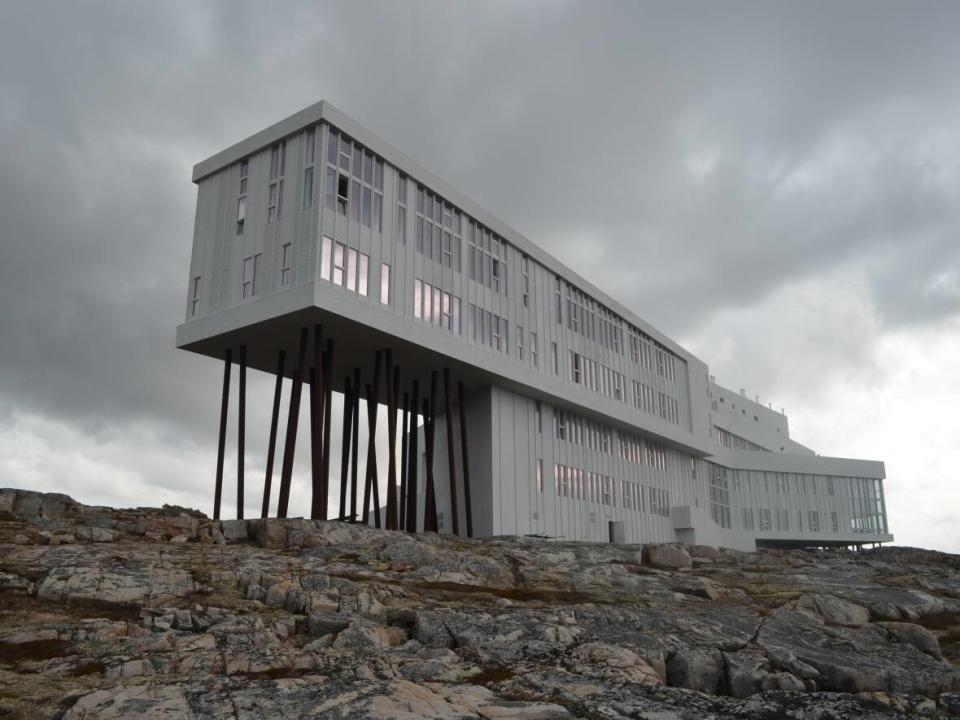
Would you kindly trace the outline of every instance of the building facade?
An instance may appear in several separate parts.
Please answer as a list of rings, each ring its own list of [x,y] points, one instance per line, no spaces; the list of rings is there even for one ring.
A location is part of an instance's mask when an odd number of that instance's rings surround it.
[[[705,363],[487,212],[330,105],[322,101],[205,160],[193,169],[198,195],[185,321],[177,330],[177,346],[223,360],[243,356],[241,365],[293,378],[292,403],[302,387],[317,417],[301,435],[314,445],[314,494],[327,496],[330,475],[349,485],[355,512],[327,512],[326,499],[315,499],[310,515],[359,515],[356,442],[359,402],[348,403],[344,418],[331,418],[329,393],[348,390],[348,397],[374,398],[395,418],[405,405],[417,408],[390,431],[392,462],[371,483],[374,494],[385,482],[393,526],[464,533],[468,514],[473,535],[530,535],[606,541],[610,536],[630,542],[683,541],[750,549],[760,545],[849,545],[890,541],[883,500],[883,462],[821,457],[790,439],[786,416],[714,383]],[[341,443],[353,467],[329,469],[330,444]],[[280,488],[280,510],[295,440],[287,431]]]

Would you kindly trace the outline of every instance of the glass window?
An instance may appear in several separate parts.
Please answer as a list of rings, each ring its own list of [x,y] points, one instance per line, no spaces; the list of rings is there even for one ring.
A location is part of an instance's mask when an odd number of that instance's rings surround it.
[[[325,189],[325,206],[329,209],[333,209],[335,204],[335,192],[337,185],[337,174],[335,170],[331,168],[327,168],[326,172]]]
[[[340,286],[344,285],[344,264],[346,252],[346,246],[340,243],[335,243],[334,251],[333,274],[333,283]]]
[[[460,298],[455,296],[453,297],[453,325],[452,329],[457,335],[461,334],[460,313]]]
[[[363,182],[367,184],[372,184],[373,177],[372,176],[373,172],[372,168],[373,160],[370,153],[366,152],[363,156]]]
[[[286,243],[281,246],[281,277],[280,275],[281,286],[286,286],[290,284],[291,277],[292,243]]]
[[[332,239],[323,235],[321,245],[321,279],[329,281],[330,279],[331,261],[331,251]]]
[[[538,458],[536,461],[535,479],[537,491],[543,493],[543,480],[542,459]]]
[[[196,316],[199,309],[199,296],[200,276],[193,277],[191,296],[191,316]]]
[[[307,164],[312,164],[314,159],[315,147],[315,132],[314,128],[309,128],[306,133],[306,160]]]
[[[359,295],[363,296],[367,296],[368,292],[368,275],[369,255],[360,252],[359,257],[359,268],[358,291]]]
[[[418,320],[422,315],[422,295],[423,289],[421,280],[415,278],[414,303],[414,315]]]
[[[338,136],[336,132],[331,130],[328,136],[327,162],[334,165],[337,163],[338,147]]]
[[[246,299],[252,295],[253,257],[248,257],[243,259],[242,276],[242,289],[241,298]]]
[[[441,290],[435,286],[433,289],[433,322],[437,324],[441,323],[441,317],[440,313],[441,309]]]
[[[363,205],[362,206],[362,214],[361,221],[363,225],[369,227],[371,224],[371,192],[369,188],[364,187],[362,193],[363,193],[362,198]]]
[[[361,182],[355,178],[352,183],[352,190],[351,217],[354,222],[359,222],[361,218]]]
[[[307,167],[304,176],[303,199],[303,209],[306,209],[310,207],[312,202],[313,186],[313,174],[314,170],[313,167]]]
[[[441,326],[449,330],[452,330],[452,318],[451,295],[444,291],[442,294],[442,319]]]
[[[236,229],[237,234],[243,234],[245,221],[246,205],[246,196],[238,198]]]
[[[276,179],[279,173],[280,153],[280,149],[278,145],[276,145],[271,149],[270,172],[270,179]]]
[[[355,291],[356,289],[357,271],[357,250],[350,248],[347,255],[347,266],[346,270],[347,274],[346,279],[346,286],[348,290]]]
[[[389,304],[390,279],[390,266],[385,263],[381,263],[381,270],[380,293],[380,303],[387,305]]]
[[[517,347],[518,359],[522,361],[524,354],[524,335],[522,326],[517,326]]]

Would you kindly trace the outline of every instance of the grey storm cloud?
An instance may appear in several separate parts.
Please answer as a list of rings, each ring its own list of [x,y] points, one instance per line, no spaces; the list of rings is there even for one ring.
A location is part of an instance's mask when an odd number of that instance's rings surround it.
[[[702,337],[723,310],[758,308],[778,290],[851,265],[864,273],[875,312],[888,328],[936,322],[960,314],[960,143],[955,130],[960,119],[960,5],[936,2],[754,3],[529,2],[166,3],[86,2],[0,3],[0,435],[24,414],[58,419],[95,446],[140,425],[152,428],[157,446],[213,460],[220,367],[174,349],[174,329],[184,315],[195,193],[190,178],[191,164],[321,98],[328,99],[673,336]],[[838,336],[832,364],[863,359]],[[252,383],[253,397],[268,403],[268,380]],[[769,354],[756,362],[757,377],[775,379],[761,364],[775,362]],[[266,426],[266,412],[256,405],[250,427]],[[251,462],[259,462],[263,439],[251,440]],[[139,454],[131,447],[127,464],[135,473]],[[153,485],[170,481],[143,468]]]

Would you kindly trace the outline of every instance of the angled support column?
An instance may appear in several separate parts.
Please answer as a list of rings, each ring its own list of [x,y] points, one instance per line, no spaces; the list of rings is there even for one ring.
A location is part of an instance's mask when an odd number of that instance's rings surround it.
[[[463,468],[464,494],[466,520],[467,538],[473,538],[473,532],[469,468],[468,445],[468,434],[466,418],[466,411],[464,385],[462,381],[458,381],[458,397],[460,421],[461,439],[461,451]]]
[[[418,434],[417,430],[418,418],[418,381],[414,380],[412,386],[412,397],[409,436],[409,447],[408,460],[409,464],[406,490],[407,494],[406,527],[407,532],[416,533],[418,517],[417,506],[417,456]]]
[[[293,466],[302,389],[305,374],[308,334],[308,328],[301,328],[298,355],[298,363],[293,379],[291,390],[290,406],[286,431],[286,437],[277,514],[278,518],[286,518],[287,514]]]
[[[326,520],[328,516],[328,507],[331,433],[332,395],[332,367],[334,348],[334,339],[328,339],[326,349],[323,355],[323,382],[322,387],[324,396],[323,405],[323,428],[322,451],[321,487],[320,519]]]
[[[275,450],[279,416],[282,385],[285,363],[285,350],[280,350],[278,354],[278,368],[276,376],[275,388],[271,419],[264,484],[261,517],[266,519],[269,513],[273,468],[275,456]]]
[[[355,367],[353,384],[354,392],[354,401],[352,409],[352,447],[351,451],[350,522],[356,523],[357,519],[358,467],[358,448],[359,410],[361,391],[360,386],[361,372],[360,367]]]
[[[310,517],[313,518],[314,499],[319,481],[320,459],[318,437],[320,433],[318,422],[317,386],[319,382],[318,373],[314,367],[308,367],[308,395],[310,426],[309,433],[311,469],[311,500]]]
[[[392,352],[388,349],[387,355],[388,443],[387,500],[386,498],[387,515],[385,527],[390,530],[398,529],[397,520],[396,456],[396,418],[398,409],[399,383],[399,366],[392,366]]]
[[[344,521],[346,517],[346,501],[347,495],[352,423],[353,392],[350,377],[345,377],[345,384],[343,406],[341,464],[340,500],[339,507],[339,520]]]
[[[433,409],[431,401],[424,397],[423,406],[425,438],[424,442],[425,458],[426,462],[425,475],[424,532],[437,532],[438,528],[433,473],[434,449],[433,422]]]
[[[226,349],[224,356],[224,371],[222,393],[217,463],[216,469],[213,517],[216,521],[220,519],[220,512],[223,478],[224,457],[225,449],[227,419],[232,358],[232,349]]]
[[[446,436],[449,476],[450,508],[451,512],[452,532],[453,536],[459,536],[458,507],[456,471],[456,465],[454,452],[453,423],[453,402],[451,392],[450,368],[444,368],[443,373],[445,402]]]
[[[238,455],[237,478],[237,519],[244,519],[244,477],[245,455],[245,422],[247,351],[246,345],[241,345],[239,350],[238,399]]]
[[[374,496],[374,508],[375,528],[381,528],[379,506],[376,447],[375,448],[376,425],[378,410],[380,373],[382,357],[381,351],[377,350],[375,356],[373,385],[366,384],[368,428],[368,442],[365,475],[362,524],[368,524],[370,509],[371,490]]]
[[[401,438],[400,486],[398,500],[398,520],[396,529],[401,530],[406,529],[405,519],[406,515],[407,471],[408,439],[408,426],[410,410],[410,400],[409,393],[403,392],[403,408]]]
[[[324,396],[323,385],[325,381],[323,370],[322,351],[322,325],[316,323],[314,330],[313,367],[310,388],[311,410],[311,435],[312,485],[310,518],[315,519],[320,518],[322,489]]]

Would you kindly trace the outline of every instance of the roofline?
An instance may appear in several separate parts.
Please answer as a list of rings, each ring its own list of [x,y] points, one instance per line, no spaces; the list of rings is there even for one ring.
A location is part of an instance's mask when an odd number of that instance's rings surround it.
[[[325,100],[321,100],[194,165],[192,179],[195,184],[228,166],[285,138],[293,135],[310,125],[325,122],[351,136],[409,177],[420,182],[554,273],[570,282],[684,359],[706,364],[667,335],[642,319],[634,312],[568,267],[521,234],[393,146],[380,138]]]

